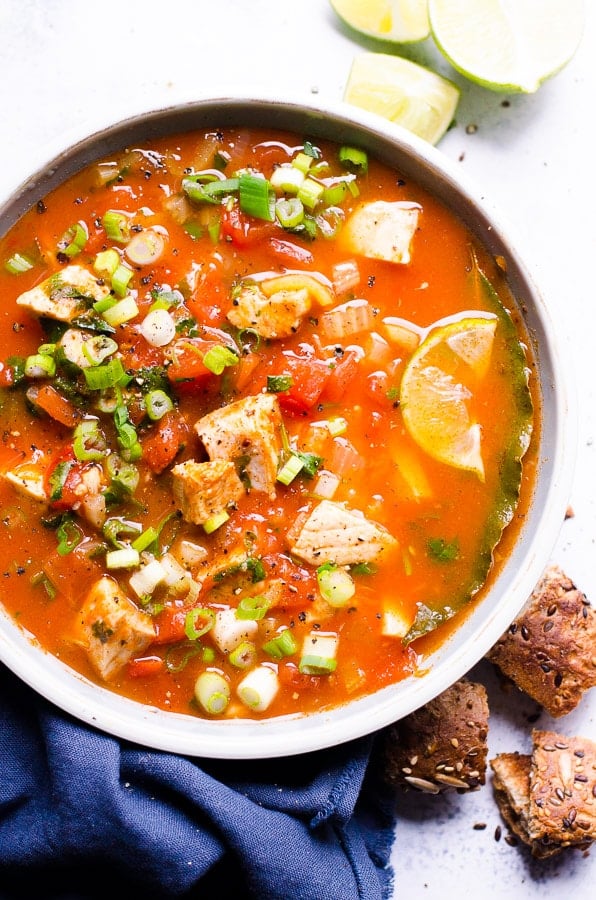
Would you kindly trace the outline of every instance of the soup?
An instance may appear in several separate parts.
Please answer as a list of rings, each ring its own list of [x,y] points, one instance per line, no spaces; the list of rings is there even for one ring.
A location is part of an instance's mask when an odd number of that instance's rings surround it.
[[[279,132],[228,129],[163,138],[125,150],[79,172],[25,214],[0,243],[2,424],[1,470],[3,604],[45,649],[90,679],[147,705],[203,717],[262,717],[332,708],[418,671],[424,635],[437,634],[482,591],[515,535],[533,484],[534,460],[528,449],[539,424],[527,341],[502,271],[457,219],[431,195],[357,149]]]

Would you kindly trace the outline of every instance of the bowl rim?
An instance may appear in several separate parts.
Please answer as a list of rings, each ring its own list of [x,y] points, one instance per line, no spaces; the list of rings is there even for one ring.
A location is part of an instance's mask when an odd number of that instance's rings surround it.
[[[438,179],[440,198],[457,197],[474,221],[467,221],[460,208],[459,215],[483,243],[505,250],[509,271],[520,286],[531,313],[526,325],[536,337],[535,355],[543,354],[546,373],[541,376],[543,413],[541,444],[548,443],[540,457],[537,479],[542,491],[531,500],[527,524],[487,598],[498,588],[509,603],[495,603],[487,613],[485,597],[429,658],[424,677],[413,676],[332,710],[257,720],[206,720],[145,706],[96,685],[41,648],[36,639],[22,630],[0,608],[0,660],[39,694],[80,721],[135,744],[189,756],[228,759],[249,759],[291,756],[332,746],[372,733],[414,711],[469,672],[499,638],[531,594],[549,559],[561,529],[569,499],[577,436],[576,414],[569,389],[569,372],[542,292],[510,238],[512,229],[488,198],[438,150],[395,124],[343,102],[313,100],[311,96],[284,97],[241,93],[185,101],[164,107],[142,109],[120,119],[93,126],[82,125],[41,150],[34,172],[17,184],[0,203],[0,233],[4,233],[32,203],[82,166],[77,163],[90,152],[88,163],[125,144],[112,143],[123,134],[143,133],[168,121],[219,120],[228,116],[241,123],[241,112],[266,116],[265,126],[297,131],[296,126],[277,122],[309,122],[316,136],[339,140],[329,129],[334,128],[342,135],[358,134],[365,145],[377,144],[427,175],[411,177],[423,185],[427,179]],[[541,484],[541,472],[547,469],[548,483]],[[171,128],[172,134],[186,129]]]

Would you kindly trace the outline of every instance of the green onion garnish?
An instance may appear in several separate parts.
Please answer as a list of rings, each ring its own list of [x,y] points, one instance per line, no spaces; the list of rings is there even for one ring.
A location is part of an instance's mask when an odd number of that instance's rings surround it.
[[[105,335],[95,335],[88,340],[83,342],[82,346],[83,354],[92,366],[97,366],[118,350],[118,344],[111,338]]]
[[[213,374],[220,375],[226,367],[238,364],[238,356],[228,347],[221,345],[216,345],[208,350],[203,357],[203,363]]]
[[[5,261],[4,268],[11,274],[21,274],[33,268],[34,263],[21,253],[15,252],[9,259]]]
[[[302,470],[304,467],[304,463],[299,456],[293,453],[289,457],[277,474],[277,481],[287,486],[291,483]]]
[[[125,297],[129,283],[133,275],[133,271],[126,265],[120,263],[112,274],[111,281],[112,290],[119,297]],[[105,320],[115,325],[127,320],[126,319],[116,322],[112,322],[106,315]],[[130,316],[127,318],[132,318],[135,316]]]
[[[94,270],[97,274],[102,275],[112,276],[120,264],[120,254],[113,248],[97,253],[93,265]]]
[[[368,169],[368,158],[366,152],[354,147],[346,146],[342,146],[339,150],[338,157],[341,164],[346,168],[351,171],[366,173]]]
[[[206,534],[211,534],[224,524],[229,518],[229,513],[225,511],[215,514],[203,523],[203,528]]]
[[[186,636],[189,640],[195,641],[211,630],[215,622],[216,617],[213,609],[197,607],[188,611],[185,618],[185,624],[184,628]]]
[[[86,224],[81,221],[70,226],[64,234],[58,244],[60,252],[71,258],[79,254],[84,247],[88,239],[88,230]]]
[[[121,359],[118,357],[114,357],[105,364],[92,366],[84,369],[84,374],[87,386],[91,390],[103,390],[121,384],[126,375]]]
[[[140,556],[138,552],[131,547],[124,548],[110,551],[106,554],[106,567],[109,569],[135,568],[140,564]]]
[[[312,211],[314,208],[321,199],[325,189],[323,184],[315,181],[311,178],[307,178],[300,188],[297,195],[298,199],[302,202],[303,206]]]
[[[264,595],[258,595],[251,597],[245,597],[241,599],[236,610],[236,618],[243,620],[259,620],[263,618],[269,608],[270,604],[269,600]]]
[[[280,659],[291,655],[295,653],[297,649],[297,645],[294,636],[289,628],[286,628],[265,644],[262,649],[271,656],[276,659]]]
[[[57,552],[61,557],[69,554],[80,544],[83,539],[83,534],[81,530],[72,520],[69,516],[64,516],[56,532],[58,540]]]
[[[256,661],[256,647],[254,643],[249,641],[243,641],[235,648],[230,652],[228,658],[230,663],[237,668],[244,669],[252,667]]]
[[[162,389],[155,389],[144,396],[144,404],[149,418],[153,421],[157,421],[162,418],[165,414],[173,409],[173,403],[170,397]]]
[[[242,173],[239,179],[239,195],[240,209],[246,214],[267,221],[275,221],[274,202],[274,195],[269,181],[262,177],[253,175],[249,173]]]
[[[215,715],[223,713],[228,705],[230,697],[230,688],[228,683],[222,674],[213,670],[207,670],[199,675],[195,683],[194,693],[196,699],[200,705],[207,713]]]
[[[140,523],[118,517],[110,517],[105,522],[103,526],[103,535],[115,549],[122,549],[126,547],[126,542],[121,539],[121,535],[129,536],[134,534],[138,535],[142,530]]]
[[[302,656],[299,663],[299,670],[301,674],[314,675],[321,675],[330,674],[335,671],[338,662],[334,659],[313,654]]]
[[[100,429],[98,420],[94,419],[86,419],[77,424],[74,430],[73,448],[76,458],[80,461],[96,461],[106,456],[107,450],[107,443],[105,437]]]
[[[130,224],[127,216],[116,210],[107,210],[102,219],[102,224],[106,232],[107,237],[112,240],[122,243],[127,243],[130,238]]]
[[[297,197],[285,199],[280,199],[276,202],[275,211],[277,219],[282,227],[291,229],[295,228],[301,224],[304,218],[304,203]]]
[[[339,567],[333,563],[327,563],[317,568],[316,574],[320,592],[323,598],[334,608],[340,608],[346,606],[354,595],[356,590],[354,582],[349,573],[344,569]]]
[[[25,361],[24,374],[30,378],[42,378],[53,377],[56,372],[56,364],[52,356],[45,354],[38,353],[27,357]]]

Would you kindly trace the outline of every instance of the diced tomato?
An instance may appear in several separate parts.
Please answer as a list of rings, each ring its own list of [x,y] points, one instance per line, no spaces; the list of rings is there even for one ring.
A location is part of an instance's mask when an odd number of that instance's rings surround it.
[[[14,369],[10,366],[0,362],[0,387],[11,387],[14,383]]]
[[[356,376],[358,372],[358,356],[353,350],[347,350],[339,360],[337,360],[323,389],[322,394],[322,399],[329,402],[334,403],[339,402],[343,397],[351,382]]]
[[[51,508],[57,511],[66,511],[70,509],[80,500],[80,495],[76,492],[82,483],[82,476],[86,466],[75,458],[73,449],[69,446],[61,449],[54,457],[47,469],[45,475],[45,484],[47,495],[51,497],[58,489],[57,482],[62,481],[60,495],[51,501]]]
[[[147,435],[140,439],[143,452],[143,458],[154,473],[159,474],[171,464],[187,440],[189,429],[188,423],[176,410],[172,410],[163,416]]]
[[[238,365],[234,369],[233,386],[238,392],[242,392],[246,387],[253,388],[252,381],[252,376],[261,363],[261,357],[256,353],[250,352],[241,355]]]
[[[245,215],[236,205],[230,209],[223,212],[221,224],[221,234],[237,246],[243,248],[254,246],[277,231],[279,226],[274,222],[269,222]]]
[[[292,663],[278,666],[278,676],[282,686],[297,690],[301,690],[318,688],[320,684],[320,677],[309,675],[301,673],[297,667]]]
[[[160,656],[148,656],[131,659],[128,664],[128,674],[134,678],[144,678],[156,675],[165,670],[165,662]]]
[[[156,631],[156,636],[154,643],[162,645],[165,644],[176,643],[186,639],[185,628],[185,622],[187,613],[186,609],[178,607],[166,607],[154,617],[154,623]]]
[[[167,370],[168,381],[178,387],[185,382],[193,382],[195,388],[204,387],[216,377],[203,363],[203,359],[206,353],[215,346],[220,346],[221,342],[200,337],[178,339],[173,346],[173,361]]]
[[[280,406],[285,412],[297,415],[303,415],[317,403],[330,376],[331,370],[327,362],[315,357],[301,357],[284,355],[282,367],[280,372],[271,372],[271,374],[289,374],[292,378],[292,384],[289,390],[278,394]]]
[[[200,277],[192,295],[187,302],[188,309],[198,323],[204,325],[216,326],[225,323],[225,313],[223,307],[228,305],[228,289],[223,280],[221,266],[212,260]]]
[[[66,398],[50,384],[44,384],[39,387],[34,398],[35,405],[44,410],[49,416],[57,421],[64,426],[72,428],[80,421],[82,415],[78,409]]]
[[[132,325],[119,326],[117,337],[123,365],[126,370],[135,370],[163,364],[163,350],[149,344],[141,335],[137,326]]]
[[[275,553],[262,556],[262,561],[268,573],[269,577],[281,580],[286,583],[278,606],[284,609],[299,608],[304,608],[318,593],[316,577],[313,572],[294,563],[292,559],[282,554]]]
[[[273,237],[269,241],[270,246],[275,255],[296,265],[310,266],[313,262],[313,254],[307,249],[289,241]]]

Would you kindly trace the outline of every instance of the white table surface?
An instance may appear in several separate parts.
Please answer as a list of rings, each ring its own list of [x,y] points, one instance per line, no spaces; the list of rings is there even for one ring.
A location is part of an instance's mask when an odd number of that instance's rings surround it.
[[[128,113],[203,96],[224,96],[227,87],[318,95],[319,100],[340,100],[353,56],[363,50],[384,49],[369,42],[359,42],[339,24],[326,0],[170,0],[166,3],[112,0],[87,5],[71,0],[0,0],[0,195],[28,174],[46,150],[72,128],[119,119]],[[596,10],[590,0],[584,39],[572,63],[531,96],[505,95],[486,91],[462,79],[441,60],[430,40],[411,52],[412,57],[453,78],[463,89],[455,126],[438,146],[476,184],[510,225],[518,245],[545,296],[571,363],[571,378],[579,419],[577,461],[570,500],[575,515],[564,523],[553,557],[592,601],[596,598],[595,540],[596,536],[596,453],[595,449],[596,301],[592,266],[596,257],[596,196],[592,137],[596,91]],[[489,784],[473,794],[435,797],[410,793],[400,800],[392,861],[396,872],[395,896],[431,900],[465,897],[587,900],[596,896],[596,851],[584,856],[574,851],[549,861],[533,861],[522,849],[494,839],[499,817]],[[489,753],[529,749],[533,703],[519,693],[505,694],[488,664],[482,662],[471,674],[486,683],[491,707]],[[593,690],[573,713],[555,722],[543,714],[538,725],[596,739],[596,694]]]

